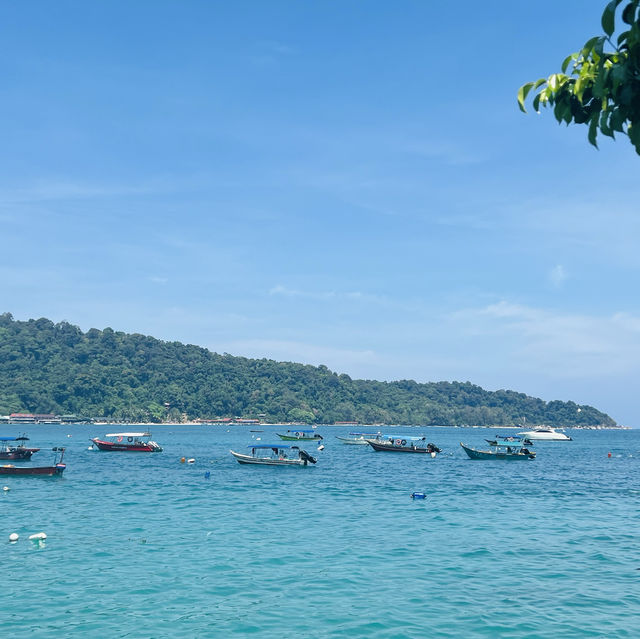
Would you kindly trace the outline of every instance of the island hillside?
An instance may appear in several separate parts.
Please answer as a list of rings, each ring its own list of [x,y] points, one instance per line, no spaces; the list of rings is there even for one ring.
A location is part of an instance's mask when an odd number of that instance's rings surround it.
[[[340,421],[367,423],[441,425],[512,425],[522,422],[555,426],[616,426],[612,418],[592,407],[568,401],[546,401],[508,390],[487,391],[469,382],[418,383],[410,380],[387,382],[351,379],[348,375],[334,373],[326,367],[218,354],[197,346],[163,341],[148,336],[92,328],[86,332],[67,322],[54,323],[46,318],[16,322],[10,313],[0,314],[0,414],[27,412],[82,415],[121,421],[158,422],[172,420],[242,416],[272,422],[334,423]]]

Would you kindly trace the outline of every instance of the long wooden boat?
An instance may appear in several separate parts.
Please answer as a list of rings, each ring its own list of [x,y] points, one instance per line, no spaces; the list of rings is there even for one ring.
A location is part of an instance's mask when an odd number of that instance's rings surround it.
[[[287,430],[285,434],[276,433],[282,440],[289,441],[316,441],[321,440],[324,438],[313,430]]]
[[[40,467],[28,466],[0,465],[0,475],[23,476],[29,475],[38,476],[61,476],[67,466],[63,462],[65,447],[55,447],[51,450],[55,453],[54,463],[50,466],[44,466]]]
[[[294,445],[272,444],[251,444],[246,447],[251,449],[251,454],[247,455],[230,450],[230,452],[240,464],[268,465],[273,466],[306,466],[310,463],[315,464],[317,460],[305,451]]]
[[[123,433],[113,433],[105,435],[106,438],[111,438],[111,441],[94,438],[90,440],[100,451],[123,452],[162,452],[163,448],[155,442],[150,440],[151,432],[125,432]]]
[[[514,443],[510,442],[505,444],[501,443],[495,446],[491,446],[491,450],[480,450],[467,446],[461,442],[460,445],[469,457],[474,460],[485,460],[489,459],[498,460],[518,460],[535,459],[536,453],[524,447],[522,444]]]
[[[24,442],[30,439],[24,435],[17,437],[0,437],[0,460],[22,460],[26,461],[30,459],[32,455],[40,450],[39,448],[28,448],[24,446]],[[9,442],[18,442],[17,444],[13,445]]]
[[[426,437],[416,437],[397,435],[399,436],[389,436],[382,440],[367,440],[367,442],[376,452],[394,452],[428,454],[434,459],[437,453],[441,452],[440,448],[431,443],[426,443]]]

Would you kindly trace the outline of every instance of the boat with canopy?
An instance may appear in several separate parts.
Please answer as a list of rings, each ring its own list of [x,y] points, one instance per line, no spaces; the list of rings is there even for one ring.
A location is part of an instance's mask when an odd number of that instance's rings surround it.
[[[111,438],[111,441],[107,440],[102,440],[96,437],[90,440],[100,451],[125,452],[162,452],[163,448],[155,442],[151,440],[151,432],[124,432],[118,433],[105,434],[105,438]]]
[[[230,452],[240,464],[268,465],[275,466],[306,466],[310,463],[315,464],[317,460],[305,451],[294,445],[278,444],[251,444],[246,447],[250,450],[250,454],[244,454],[230,450]]]
[[[282,440],[289,441],[318,441],[324,438],[313,430],[287,430],[285,434],[276,433]]]
[[[366,441],[376,452],[395,452],[428,454],[430,457],[435,458],[437,453],[443,452],[435,444],[426,442],[426,437],[399,435],[386,435],[377,440],[371,439]]]
[[[460,444],[470,459],[477,460],[481,459],[518,460],[535,459],[536,453],[526,448],[522,442],[498,442],[494,445],[490,445],[490,450],[480,450],[467,446],[461,442]]]
[[[0,465],[0,475],[23,476],[31,475],[36,476],[61,476],[67,466],[63,462],[65,447],[55,447],[51,449],[54,453],[54,461],[52,465],[39,467],[35,466],[17,466],[8,464],[6,465]]]
[[[40,450],[39,448],[29,448],[25,447],[24,442],[30,439],[24,435],[17,437],[0,437],[0,460],[18,460],[29,461],[32,455]],[[15,445],[11,443],[15,441]]]

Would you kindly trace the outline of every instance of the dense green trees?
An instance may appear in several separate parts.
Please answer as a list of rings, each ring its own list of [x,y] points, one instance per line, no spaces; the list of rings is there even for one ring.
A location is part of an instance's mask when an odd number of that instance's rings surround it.
[[[613,138],[616,132],[627,134],[636,151],[640,155],[640,0],[628,0],[620,14],[622,29],[616,40],[612,40],[615,29],[616,10],[624,0],[612,0],[606,5],[601,21],[604,34],[589,39],[581,50],[568,56],[562,65],[562,72],[524,85],[519,90],[518,99],[521,110],[525,111],[525,101],[532,90],[537,93],[533,99],[533,107],[537,112],[541,106],[553,108],[554,115],[558,122],[586,124],[588,128],[588,139],[595,147],[598,132]],[[569,76],[565,73],[571,67]]]
[[[356,420],[362,423],[420,424],[424,425],[513,424],[525,418],[528,424],[547,424],[556,426],[616,424],[611,418],[591,407],[561,401],[547,402],[510,391],[489,392],[470,383],[446,382],[419,384],[413,381],[384,382],[353,380],[347,375],[338,375],[327,368],[222,355],[194,346],[162,341],[147,336],[117,332],[111,329],[82,331],[66,322],[55,324],[47,319],[15,321],[9,313],[0,315],[0,415],[15,412],[68,413],[128,421],[151,421],[176,420],[181,416],[209,418],[228,416],[262,417],[268,421],[302,421],[323,423]]]

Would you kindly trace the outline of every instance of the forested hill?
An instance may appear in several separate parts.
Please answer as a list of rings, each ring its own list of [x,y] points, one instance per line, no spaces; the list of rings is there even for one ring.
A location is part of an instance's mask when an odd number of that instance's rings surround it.
[[[363,423],[442,425],[511,425],[526,419],[527,424],[545,424],[556,426],[616,425],[609,416],[589,406],[579,406],[573,402],[545,401],[507,390],[490,392],[470,383],[444,382],[418,384],[413,381],[382,382],[352,379],[332,372],[328,368],[217,354],[197,346],[163,341],[143,335],[93,329],[86,332],[68,322],[54,323],[46,319],[15,321],[9,313],[0,315],[0,414],[26,412],[82,415],[129,421],[160,421],[186,415],[190,418],[209,418],[231,416],[260,417],[267,421],[299,421],[323,423],[354,420]]]

